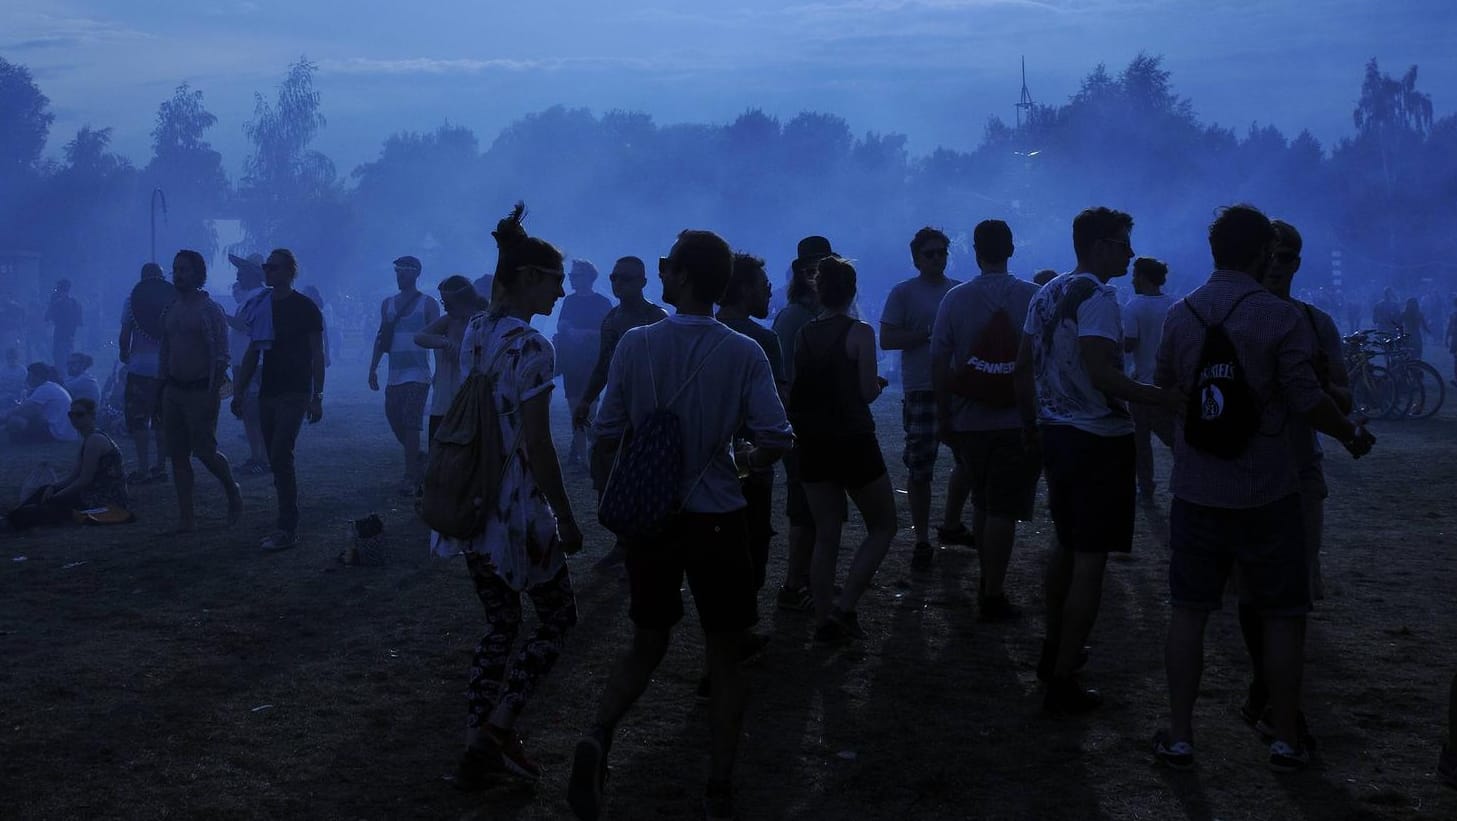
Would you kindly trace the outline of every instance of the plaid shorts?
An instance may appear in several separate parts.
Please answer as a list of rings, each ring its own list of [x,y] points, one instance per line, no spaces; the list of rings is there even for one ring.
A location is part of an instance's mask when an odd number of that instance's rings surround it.
[[[932,480],[939,447],[936,435],[936,405],[934,391],[913,391],[905,394],[903,401],[903,424],[905,435],[903,461],[908,469],[910,482],[928,482]]]
[[[161,379],[134,374],[127,374],[124,388],[123,412],[128,433],[136,433],[150,429],[161,429],[162,421],[160,400],[161,386]]]
[[[387,420],[393,432],[398,436],[403,432],[412,431],[417,432],[422,431],[426,402],[430,388],[429,383],[419,382],[409,382],[396,385],[388,385],[385,389],[385,408]]]

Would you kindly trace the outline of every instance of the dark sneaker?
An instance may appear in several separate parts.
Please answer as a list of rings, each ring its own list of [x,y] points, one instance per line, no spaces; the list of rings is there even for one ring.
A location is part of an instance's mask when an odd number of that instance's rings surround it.
[[[798,587],[781,587],[777,595],[777,607],[782,610],[797,612],[807,612],[812,610],[814,605],[813,598],[808,585]]]
[[[1099,708],[1103,702],[1101,694],[1096,690],[1083,687],[1073,675],[1065,678],[1051,680],[1048,684],[1044,699],[1044,709],[1049,713],[1057,716],[1070,717],[1085,715]]]
[[[1437,769],[1439,780],[1448,787],[1457,788],[1457,751],[1449,745],[1444,745],[1440,753]]]
[[[1158,762],[1174,770],[1185,771],[1193,769],[1195,764],[1194,749],[1191,743],[1183,741],[1171,742],[1169,732],[1161,729],[1154,737],[1154,755]]]
[[[1021,609],[1011,603],[1005,595],[981,597],[979,601],[979,620],[988,623],[997,623],[1014,621],[1020,618],[1022,614]]]
[[[706,789],[703,802],[705,821],[732,821],[736,818],[731,785],[710,783]]]
[[[607,772],[605,751],[601,738],[594,733],[580,739],[575,749],[572,769],[567,790],[567,801],[577,818],[586,821],[595,821],[601,813],[603,790]]]
[[[754,633],[748,633],[743,640],[740,649],[740,665],[749,665],[761,660],[767,649],[771,638],[767,635]]]
[[[927,542],[919,542],[914,546],[911,562],[911,567],[913,570],[926,571],[931,569],[934,552],[932,546]]]
[[[523,744],[518,734],[513,730],[501,730],[494,727],[487,727],[487,735],[495,741],[498,747],[502,763],[506,771],[526,779],[534,781],[540,779],[542,772],[541,767],[526,755]]]
[[[478,791],[488,786],[492,776],[506,772],[499,750],[492,745],[482,747],[474,747],[468,748],[459,763],[455,774],[450,783],[457,789],[468,792]]]
[[[860,640],[866,639],[867,635],[858,623],[858,615],[854,612],[845,612],[837,609],[832,612],[831,620],[838,624],[846,636],[851,639]]]
[[[296,534],[284,531],[278,531],[263,539],[260,544],[261,549],[265,552],[275,552],[294,548],[297,544]]]
[[[1304,748],[1296,749],[1284,742],[1278,740],[1271,744],[1268,763],[1271,770],[1278,773],[1293,773],[1304,769],[1310,764],[1310,757],[1308,751]]]
[[[850,637],[842,624],[834,619],[830,618],[821,623],[816,629],[813,636],[813,641],[817,644],[836,644],[848,641]]]
[[[1266,742],[1275,741],[1277,734],[1273,721],[1273,710],[1267,705],[1255,720],[1251,721],[1249,715],[1253,711],[1251,705],[1247,702],[1241,709],[1241,716]],[[1297,711],[1297,727],[1301,749],[1316,750],[1317,742],[1310,730],[1305,715],[1302,711]]]
[[[939,543],[944,546],[956,546],[975,547],[975,540],[973,532],[962,523],[953,528],[938,527],[937,530]]]
[[[1045,639],[1042,644],[1042,649],[1037,666],[1037,676],[1038,680],[1045,683],[1050,681],[1053,677],[1056,661],[1056,651]],[[1074,672],[1082,670],[1086,665],[1089,659],[1090,648],[1085,646],[1080,653]]]

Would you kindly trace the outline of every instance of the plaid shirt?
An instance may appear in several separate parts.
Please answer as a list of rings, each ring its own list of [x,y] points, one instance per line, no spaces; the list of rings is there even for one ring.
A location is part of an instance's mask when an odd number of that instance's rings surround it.
[[[1263,411],[1260,429],[1245,452],[1233,460],[1221,459],[1190,447],[1182,436],[1183,419],[1177,420],[1171,490],[1176,497],[1192,503],[1219,508],[1242,509],[1267,505],[1299,490],[1298,468],[1287,428],[1294,416],[1307,414],[1324,399],[1313,365],[1317,340],[1298,307],[1266,291],[1246,273],[1216,270],[1205,284],[1174,305],[1167,316],[1156,361],[1155,384],[1176,387],[1191,395],[1195,392],[1195,376],[1206,331],[1189,307],[1211,324],[1222,322],[1238,352],[1246,379]],[[1231,315],[1236,299],[1252,292]]]

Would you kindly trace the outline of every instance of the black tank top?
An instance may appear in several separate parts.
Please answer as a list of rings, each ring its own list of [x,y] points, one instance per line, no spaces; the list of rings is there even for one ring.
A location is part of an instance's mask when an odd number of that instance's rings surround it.
[[[873,433],[876,427],[869,406],[861,397],[858,363],[845,352],[846,337],[857,321],[843,314],[811,321],[800,330],[796,344],[794,378],[790,393],[789,416],[797,437],[803,439],[838,438]]]

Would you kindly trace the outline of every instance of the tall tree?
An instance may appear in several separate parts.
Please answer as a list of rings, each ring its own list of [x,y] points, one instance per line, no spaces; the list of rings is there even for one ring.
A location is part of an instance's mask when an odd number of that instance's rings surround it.
[[[220,155],[204,137],[215,124],[216,118],[205,106],[202,92],[185,83],[175,89],[173,96],[159,105],[152,134],[153,156],[141,177],[146,193],[157,187],[164,190],[169,206],[165,232],[158,232],[163,247],[189,247],[210,258],[216,250],[216,234],[211,221],[223,216],[230,203],[229,186]]]

